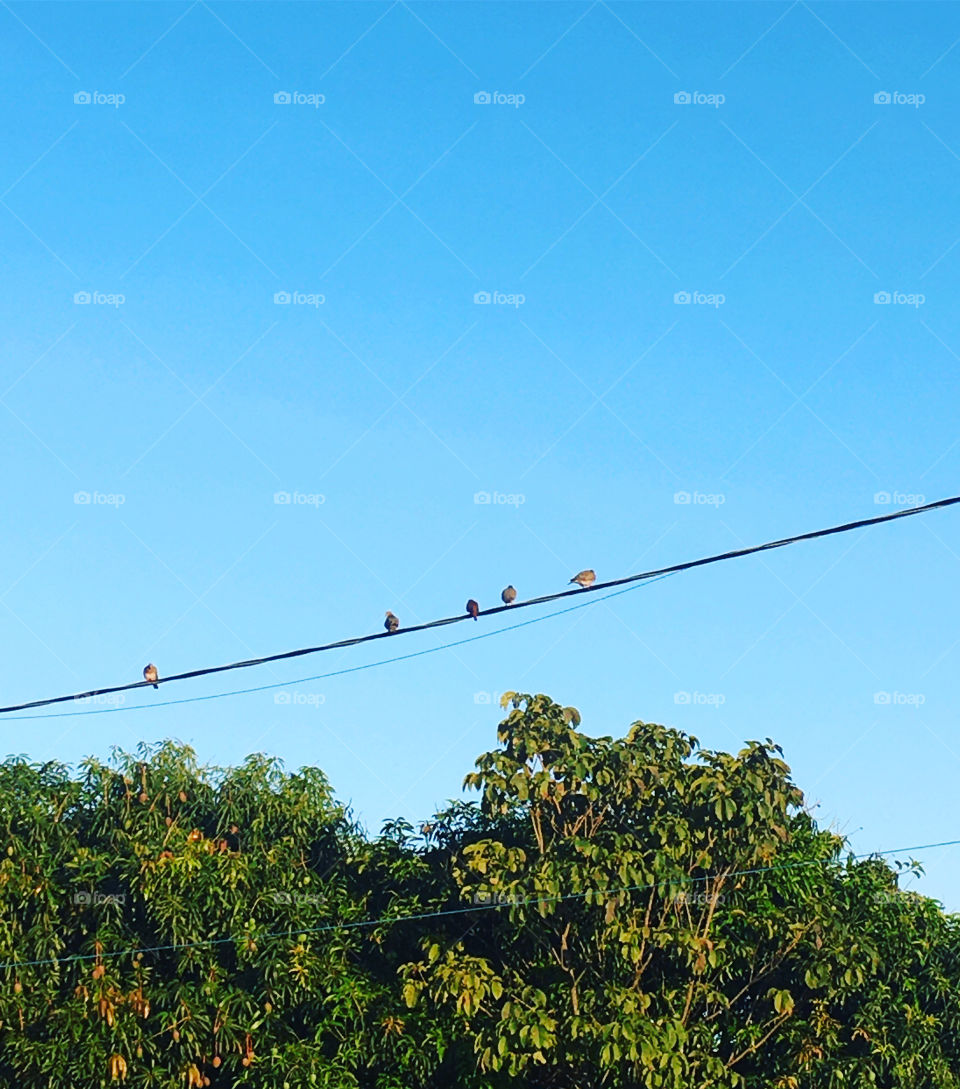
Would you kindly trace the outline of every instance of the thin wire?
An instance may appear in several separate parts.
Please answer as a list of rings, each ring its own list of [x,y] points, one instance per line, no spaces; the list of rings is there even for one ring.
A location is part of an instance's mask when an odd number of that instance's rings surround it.
[[[806,533],[783,539],[727,552],[573,590],[563,591],[482,611],[479,615],[487,616],[520,609],[574,595],[586,594],[621,585],[647,580],[655,576],[670,574],[797,543],[899,519],[960,503],[960,495],[919,506]],[[432,621],[391,632],[384,631],[325,644],[212,667],[206,667],[160,678],[156,681],[143,681],[2,707],[1,714],[146,687],[150,685],[188,679],[351,646],[379,639],[405,635],[470,619],[469,613]]]
[[[538,896],[510,902],[498,902],[398,916],[382,916],[377,919],[328,924],[311,928],[298,928],[256,936],[249,931],[242,935],[191,942],[145,947],[136,947],[104,953],[78,954],[63,958],[50,958],[0,963],[0,970],[53,964],[64,965],[75,962],[153,952],[164,952],[218,945],[247,940],[264,941],[277,938],[355,929],[460,915],[468,913],[545,903],[557,903],[584,898],[592,895],[608,897],[622,892],[649,891],[663,887],[709,881],[717,877],[736,878],[833,863],[835,858],[789,862],[774,866],[752,868],[728,873],[676,878],[647,884],[621,886],[549,897]],[[960,845],[959,839],[934,843],[847,856],[847,862]]]
[[[140,705],[91,709],[84,711],[29,715],[9,715],[7,721],[49,719],[121,712],[140,711],[249,694],[280,688],[286,688],[315,681],[322,680],[443,651],[521,628],[599,603],[632,591],[644,588],[671,576],[674,572],[626,587],[613,593],[503,628],[439,646],[427,648],[404,655],[346,668],[318,675],[243,689]]]

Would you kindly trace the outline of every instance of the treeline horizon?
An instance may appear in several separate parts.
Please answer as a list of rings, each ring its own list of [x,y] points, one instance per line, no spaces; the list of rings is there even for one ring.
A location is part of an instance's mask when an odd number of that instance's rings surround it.
[[[454,801],[419,826],[396,819],[371,836],[336,798],[320,768],[286,772],[279,761],[258,753],[233,768],[201,767],[192,748],[172,740],[69,767],[10,756],[0,766],[0,1086],[52,1089],[94,1086],[370,1089],[747,1089],[841,1089],[848,1086],[960,1089],[960,919],[929,898],[899,889],[898,876],[919,867],[848,855],[843,838],[817,826],[774,741],[750,742],[737,754],[711,751],[680,730],[638,721],[620,738],[581,733],[579,713],[542,695],[507,694],[495,749],[481,755],[463,783],[478,799]]]

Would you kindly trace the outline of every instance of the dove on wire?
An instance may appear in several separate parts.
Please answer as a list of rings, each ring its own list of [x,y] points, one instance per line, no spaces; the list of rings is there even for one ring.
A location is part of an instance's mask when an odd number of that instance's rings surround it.
[[[570,582],[579,584],[581,587],[586,588],[593,584],[596,579],[596,572],[591,569],[587,569],[580,572],[571,579]]]
[[[151,663],[143,668],[143,676],[146,681],[155,682],[158,680],[158,672],[157,667]],[[158,690],[159,686],[157,683],[153,683],[153,687]]]
[[[517,596],[517,591],[512,585],[508,585],[501,593],[501,599],[505,605],[509,605],[513,603]]]
[[[478,617],[479,609],[478,603],[473,599],[469,599],[466,605],[466,612],[476,621]]]
[[[389,609],[386,613],[386,618],[384,624],[384,628],[389,634],[397,631],[400,625],[399,620]]]

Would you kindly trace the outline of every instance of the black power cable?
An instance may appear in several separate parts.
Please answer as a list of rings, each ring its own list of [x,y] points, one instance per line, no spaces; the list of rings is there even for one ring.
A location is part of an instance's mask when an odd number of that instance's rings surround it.
[[[739,549],[604,582],[597,582],[589,587],[563,591],[482,611],[479,615],[490,616],[576,595],[590,593],[782,547],[803,541],[816,539],[931,511],[960,503],[960,495],[915,507],[810,532],[754,546]],[[436,620],[390,632],[385,631],[218,666],[198,669],[159,678],[157,683],[167,683],[250,667],[356,645],[378,639],[391,638],[471,619],[468,613]],[[150,681],[141,681],[74,694],[0,707],[1,714],[132,690],[154,684]]]

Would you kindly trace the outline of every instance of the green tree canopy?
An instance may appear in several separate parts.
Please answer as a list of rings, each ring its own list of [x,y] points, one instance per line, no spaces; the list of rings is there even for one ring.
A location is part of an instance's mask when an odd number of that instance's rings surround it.
[[[639,721],[620,740],[581,733],[579,714],[542,696],[510,694],[496,749],[481,756],[465,783],[480,800],[455,802],[420,828],[395,820],[370,839],[336,800],[322,772],[308,767],[292,774],[260,754],[231,769],[199,767],[191,749],[171,742],[70,768],[10,757],[0,767],[0,1085],[50,1089],[96,1086],[415,1089],[779,1087],[793,1089],[960,1087],[960,946],[956,920],[927,898],[898,890],[898,871],[879,859],[845,859],[843,839],[816,826],[774,742],[750,742],[736,755],[701,749],[695,737]]]

